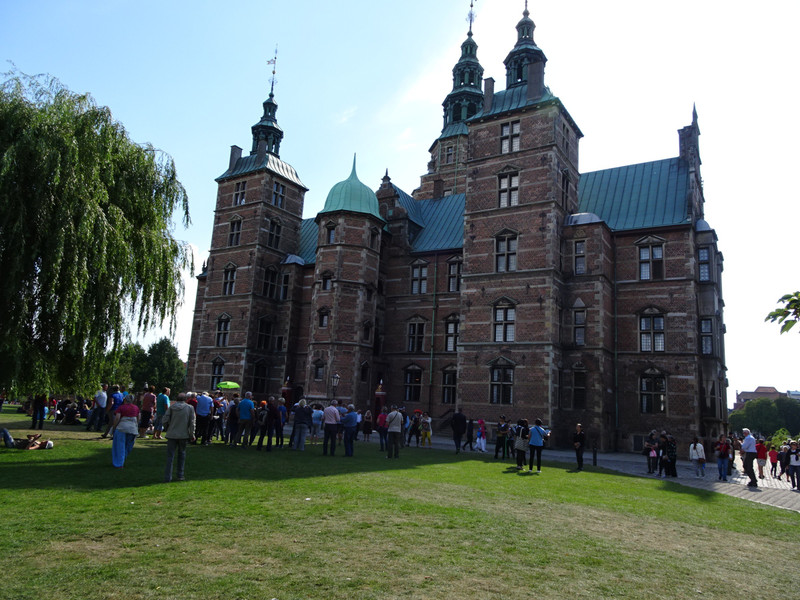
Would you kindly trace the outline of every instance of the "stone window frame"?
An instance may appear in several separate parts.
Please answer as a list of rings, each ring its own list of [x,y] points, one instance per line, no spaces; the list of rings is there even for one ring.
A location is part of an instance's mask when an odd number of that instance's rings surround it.
[[[573,253],[574,275],[583,275],[587,274],[586,263],[586,240],[584,239],[573,241]]]
[[[281,219],[277,218],[268,219],[267,230],[267,240],[266,245],[271,248],[279,250],[281,241],[282,229],[283,224]]]
[[[406,321],[406,348],[408,353],[420,353],[425,351],[425,340],[427,320],[417,314]]]
[[[457,390],[457,366],[452,364],[445,367],[441,370],[442,384],[442,389],[441,404],[456,405]]]
[[[516,334],[516,315],[518,303],[507,297],[502,297],[494,302],[491,307],[492,313],[492,331],[491,338],[494,343],[513,343],[517,341]]]
[[[222,295],[235,295],[235,287],[237,267],[234,263],[228,263],[225,267],[223,271]]]
[[[701,282],[712,282],[711,257],[711,250],[710,246],[704,246],[699,248],[698,249],[698,280]]]
[[[519,151],[521,144],[521,120],[516,120],[500,124],[500,154],[507,154]]]
[[[229,222],[228,247],[234,247],[240,245],[243,218],[237,215],[231,218]]]
[[[460,314],[454,313],[444,318],[445,328],[445,338],[444,351],[450,353],[457,352],[457,348],[460,329]]]
[[[498,186],[498,208],[504,208],[519,206],[520,174],[519,170],[510,170],[499,173],[497,178]]]
[[[286,195],[286,186],[278,181],[276,180],[273,184],[272,201],[272,205],[273,205],[279,208],[284,208],[285,199]]]
[[[257,325],[256,348],[260,350],[270,351],[271,347],[273,334],[273,321],[267,316],[263,316],[258,319]]]
[[[518,259],[519,236],[518,232],[509,229],[505,229],[494,235],[495,243],[495,273],[513,272],[517,271],[518,263]]]
[[[325,376],[326,366],[323,360],[319,359],[315,359],[311,365],[312,369],[312,377],[314,381],[325,381]]]
[[[275,300],[279,298],[279,270],[274,266],[270,265],[264,269],[264,279],[262,291],[262,295],[270,299]]]
[[[327,306],[321,308],[317,311],[318,315],[318,319],[317,323],[319,328],[328,328],[330,325],[331,314],[331,310]]]
[[[212,360],[211,364],[212,370],[211,369],[210,389],[216,389],[219,383],[223,380],[225,373],[225,360],[221,356],[217,356]]]
[[[228,347],[229,343],[231,316],[226,313],[222,313],[217,319],[217,326],[215,332],[215,347]]]
[[[636,241],[635,244],[637,253],[638,271],[638,277],[639,281],[660,281],[665,279],[665,273],[666,239],[656,236],[647,236]]]
[[[429,263],[427,261],[419,260],[410,265],[410,293],[413,295],[422,295],[427,294],[428,272]]]
[[[336,231],[337,227],[335,223],[331,222],[325,225],[325,231],[324,244],[331,245],[336,243]]]
[[[588,373],[584,365],[579,362],[572,366],[571,410],[585,410],[586,406],[588,383]]]
[[[586,334],[587,312],[585,307],[581,307],[579,308],[573,308],[573,343],[577,346],[586,346]]]
[[[461,287],[463,266],[463,259],[459,256],[450,258],[447,262],[448,278],[448,293],[456,293],[461,291]]]
[[[234,191],[233,196],[233,206],[240,206],[246,203],[246,193],[247,181],[241,181],[235,183]]]
[[[422,395],[422,383],[424,371],[420,366],[415,363],[411,363],[403,369],[404,397],[404,402],[420,402]]]
[[[321,279],[320,288],[323,291],[332,291],[333,287],[333,272],[329,270],[325,270],[321,275]]]
[[[710,317],[700,317],[700,351],[703,356],[714,356],[714,326],[713,324],[714,320]]]
[[[510,406],[514,404],[514,387],[516,363],[504,357],[501,357],[489,363],[489,403],[495,405],[505,405]]]
[[[639,414],[662,414],[666,415],[668,410],[668,397],[667,378],[666,374],[656,369],[648,369],[639,375]]]
[[[645,353],[662,353],[666,351],[666,317],[665,312],[657,308],[651,307],[641,311],[638,315],[639,351]]]

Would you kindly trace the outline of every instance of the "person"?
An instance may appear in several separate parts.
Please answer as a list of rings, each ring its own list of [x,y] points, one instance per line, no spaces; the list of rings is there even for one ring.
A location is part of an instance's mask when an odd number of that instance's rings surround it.
[[[536,456],[537,474],[541,474],[541,455],[543,448],[544,442],[550,435],[548,430],[543,427],[541,419],[537,418],[533,427],[529,429],[529,444],[530,448],[529,465],[529,472],[533,472],[534,455]]]
[[[324,409],[323,414],[324,435],[323,444],[323,456],[328,455],[330,448],[330,455],[334,456],[339,425],[341,421],[341,415],[338,409],[338,401],[334,399],[329,406]]]
[[[586,441],[585,431],[584,433],[581,423],[576,423],[576,431],[573,435],[573,445],[575,449],[577,466],[577,471],[583,471],[583,458]]]
[[[191,441],[195,441],[196,419],[195,409],[186,403],[186,394],[181,391],[175,401],[171,403],[164,415],[163,422],[166,429],[167,449],[167,457],[164,480],[167,484],[172,481],[173,465],[175,455],[177,451],[177,470],[176,477],[178,481],[185,481],[185,461],[187,444]]]
[[[343,430],[343,440],[345,457],[352,457],[354,452],[354,442],[358,427],[358,416],[353,404],[349,404],[347,407],[347,411],[342,418],[341,422]]]
[[[105,423],[105,412],[107,401],[107,393],[108,385],[103,383],[100,390],[95,394],[94,398],[93,407],[89,418],[86,424],[86,431],[90,431],[94,427],[95,432],[99,432],[102,427]]]
[[[789,442],[789,449],[786,453],[786,459],[788,475],[792,488],[800,490],[800,451],[797,441],[793,440]]]
[[[403,416],[393,404],[390,411],[386,418],[386,424],[388,435],[388,440],[387,444],[388,454],[387,458],[399,458],[399,449],[403,439]]]
[[[234,393],[231,401],[228,406],[226,414],[226,426],[225,428],[226,436],[223,440],[231,446],[235,446],[237,442],[237,437],[239,433],[238,408],[240,401],[239,393]]]
[[[311,433],[311,443],[314,444],[318,443],[319,435],[322,430],[323,422],[323,410],[320,404],[317,403],[313,405]]]
[[[213,409],[213,401],[207,391],[202,391],[196,398],[197,404],[195,409],[196,415],[196,430],[194,435],[195,441],[199,440],[201,444],[205,446],[210,444],[210,428]]]
[[[647,457],[648,474],[653,474],[657,472],[658,468],[658,439],[656,430],[651,430],[644,444],[643,454]]]
[[[787,481],[789,480],[788,473],[788,452],[790,448],[788,442],[782,445],[778,454],[778,461],[781,467],[781,471],[777,478],[781,481],[784,474],[787,473]]]
[[[151,385],[143,395],[141,399],[142,405],[141,403],[139,430],[139,437],[144,438],[152,422],[152,418],[157,398],[155,394],[155,386]]]
[[[473,445],[474,427],[474,419],[468,419],[467,423],[464,442],[461,448],[463,450],[465,450],[468,444],[470,451],[474,451]]]
[[[76,402],[69,402],[64,411],[64,416],[62,422],[63,425],[80,425],[81,423],[79,419],[79,413]]]
[[[732,447],[728,443],[726,435],[722,434],[719,438],[714,447],[716,452],[718,471],[718,480],[727,482],[729,455]]]
[[[34,396],[32,407],[32,420],[31,429],[43,429],[43,425],[45,417],[45,407],[47,400],[46,394],[39,394]]]
[[[743,466],[745,474],[747,474],[750,480],[747,485],[749,487],[758,487],[758,485],[754,469],[753,464],[757,456],[756,441],[750,430],[747,428],[743,429],[744,438],[741,444],[741,454],[743,461]]]
[[[699,438],[695,435],[689,449],[689,457],[695,471],[696,478],[705,477],[705,453],[703,445],[699,443]]]
[[[373,418],[371,410],[366,410],[363,415],[362,422],[362,430],[364,438],[363,437],[364,441],[369,442],[373,428]],[[424,437],[423,442],[424,444]]]
[[[271,452],[273,438],[279,425],[280,419],[280,414],[278,410],[274,396],[269,396],[266,405],[266,409],[265,422],[261,429],[261,433],[258,440],[257,451],[262,448],[264,437],[265,434],[267,439],[265,452]]]
[[[513,431],[513,436],[514,440],[517,464],[517,470],[522,470],[524,466],[528,444],[529,434],[528,422],[524,419],[519,419]]]
[[[501,415],[498,424],[494,457],[497,460],[502,449],[502,459],[507,458],[507,439],[509,427],[508,421],[506,419],[505,415]]]
[[[479,419],[476,437],[476,442],[477,450],[483,453],[487,452],[486,451],[486,434],[487,432],[484,419]]]
[[[121,390],[120,386],[115,385],[110,388],[112,393],[107,403],[106,410],[107,424],[104,432],[101,437],[106,438],[108,437],[112,428],[117,409],[122,406],[125,396],[120,390]]]
[[[774,445],[770,445],[768,453],[768,457],[770,464],[770,474],[772,478],[777,478],[778,453]]]
[[[764,443],[765,442],[764,438],[759,438],[756,444],[756,452],[757,454],[756,461],[758,468],[758,479],[765,479],[764,472],[764,467],[766,466],[768,449]]]
[[[423,412],[422,416],[420,420],[421,440],[421,445],[424,449],[426,441],[429,449],[432,448],[432,419],[427,412]]]
[[[279,397],[277,408],[281,417],[276,429],[276,446],[282,448],[284,444],[284,428],[288,420],[288,412],[286,407],[284,397]]]
[[[238,431],[235,437],[234,447],[241,437],[241,446],[246,447],[249,445],[251,432],[255,415],[255,406],[252,400],[252,392],[247,391],[238,406]]]
[[[40,440],[42,434],[28,434],[25,439],[14,439],[8,430],[3,427],[0,431],[0,437],[2,437],[6,448],[23,450],[52,449],[54,444],[49,440]]]
[[[388,414],[387,406],[383,406],[376,420],[376,428],[379,436],[380,446],[379,452],[387,451],[388,446],[388,429],[386,426],[386,421]]]
[[[416,446],[419,447],[420,443],[421,432],[420,427],[420,413],[416,409],[410,419],[406,444],[410,447],[412,437],[414,437],[416,442]]]
[[[666,460],[665,469],[666,467],[666,476],[674,477],[678,478],[677,471],[677,443],[675,439],[671,434],[667,434],[666,439],[667,439],[665,452]]]
[[[301,398],[294,413],[294,449],[300,451],[304,451],[307,434],[312,424],[312,413],[311,409],[307,404],[305,398]]]
[[[111,430],[112,440],[112,463],[114,467],[119,469],[123,468],[127,457],[131,452],[138,434],[138,426],[139,408],[134,403],[134,399],[133,395],[129,394],[124,399],[122,405],[116,409]]]
[[[467,428],[467,421],[465,415],[462,413],[461,408],[457,408],[452,420],[451,425],[453,433],[453,438],[455,445],[457,455],[461,449],[461,441]]]
[[[163,417],[167,410],[170,404],[169,395],[171,391],[169,387],[163,387],[161,393],[157,396],[155,410],[154,432],[153,439],[162,439],[163,423]]]

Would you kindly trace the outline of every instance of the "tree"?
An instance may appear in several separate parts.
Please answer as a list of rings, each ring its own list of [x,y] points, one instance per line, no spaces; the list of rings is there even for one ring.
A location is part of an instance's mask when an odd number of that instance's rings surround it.
[[[791,294],[786,294],[777,301],[785,306],[774,310],[767,315],[765,321],[777,322],[782,324],[780,333],[787,333],[800,319],[800,290]]]
[[[185,227],[189,223],[188,200],[171,158],[149,145],[141,146],[130,140],[123,126],[112,118],[109,108],[97,106],[89,95],[72,93],[50,76],[31,77],[12,70],[0,85],[0,271],[3,275],[0,304],[0,387],[13,387],[20,393],[48,389],[89,390],[98,384],[107,349],[117,350],[127,336],[129,319],[141,332],[167,321],[172,329],[183,292],[181,269],[193,266],[188,245],[173,238],[173,213],[179,212]]]
[[[166,337],[150,345],[147,355],[147,383],[155,385],[158,392],[163,387],[169,387],[172,392],[176,393],[184,389],[186,370],[185,366],[179,355],[178,348]]]

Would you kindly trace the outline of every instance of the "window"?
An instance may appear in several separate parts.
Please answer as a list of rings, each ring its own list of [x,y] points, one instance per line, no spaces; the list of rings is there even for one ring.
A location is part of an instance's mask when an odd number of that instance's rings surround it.
[[[640,378],[640,413],[645,414],[665,413],[666,409],[666,378],[662,375],[646,375]]]
[[[372,322],[365,322],[362,327],[362,341],[369,342],[371,338],[372,328]]]
[[[283,208],[284,204],[286,190],[285,186],[275,181],[273,188],[272,204],[280,208]]]
[[[491,395],[490,400],[492,404],[513,404],[513,391],[514,371],[513,367],[507,366],[496,366],[491,368]]]
[[[573,310],[573,341],[575,345],[581,346],[585,345],[586,323],[586,310]]]
[[[501,153],[505,154],[506,153],[518,151],[520,148],[520,124],[519,120],[514,122],[501,125]]]
[[[222,315],[218,320],[217,324],[216,339],[216,347],[226,347],[228,346],[230,327],[230,317],[226,315]]]
[[[321,309],[318,314],[318,319],[319,327],[324,328],[328,327],[330,315],[328,309]]]
[[[369,364],[365,362],[366,363],[362,363],[360,370],[360,381],[363,383],[369,383],[369,373],[370,371]]]
[[[442,404],[455,404],[456,398],[456,390],[457,372],[454,370],[446,370],[442,372]]]
[[[267,244],[268,246],[273,248],[278,249],[280,245],[281,231],[282,228],[280,223],[277,221],[271,221],[269,226]]]
[[[318,362],[313,365],[313,376],[314,380],[319,381],[324,380],[324,376],[325,370],[324,363]]]
[[[562,147],[566,155],[569,156],[570,144],[570,131],[568,125],[564,123],[562,125]]]
[[[246,182],[239,182],[235,184],[235,189],[233,197],[233,205],[236,206],[245,204],[246,186]]]
[[[448,292],[459,292],[461,285],[462,261],[459,261],[448,263]]]
[[[405,402],[419,402],[420,400],[422,385],[422,370],[418,367],[412,366],[405,369],[404,378],[405,398]]]
[[[332,277],[330,273],[325,273],[327,274],[323,274],[322,279],[321,289],[324,291],[328,291],[332,289]]]
[[[416,265],[411,267],[411,294],[423,294],[427,293],[427,277],[428,269],[427,265]]]
[[[516,309],[512,306],[496,306],[494,309],[494,342],[511,342],[515,341],[515,315]]]
[[[452,164],[454,161],[454,147],[452,146],[447,146],[445,149],[445,164]]]
[[[664,275],[663,256],[663,245],[653,245],[651,246],[643,246],[639,247],[639,268],[640,280],[658,280],[663,279]]]
[[[228,242],[228,246],[238,246],[240,243],[240,237],[242,225],[241,219],[235,219],[230,222],[230,226]]]
[[[283,345],[284,337],[282,336],[276,336],[275,338],[275,342],[274,351],[277,352],[282,352],[283,350]]]
[[[516,235],[505,235],[496,239],[496,272],[516,271],[517,265],[517,239]]]
[[[326,243],[331,244],[335,243],[335,227],[331,226],[327,228],[326,233]]]
[[[561,200],[562,206],[566,207],[569,201],[570,181],[569,171],[565,168],[561,173]]]
[[[710,253],[708,247],[703,247],[698,250],[699,266],[699,280],[702,282],[706,282],[711,281]]]
[[[212,376],[211,378],[210,387],[216,389],[219,383],[223,380],[224,374],[224,362],[221,358],[216,358],[212,363]]]
[[[510,173],[508,174],[500,175],[498,179],[499,199],[499,207],[517,206],[519,203],[519,173]]]
[[[584,240],[574,241],[574,273],[577,275],[581,275],[586,273],[586,263],[585,242]]]
[[[271,299],[276,299],[277,295],[277,290],[278,272],[271,268],[265,270],[265,276],[263,290],[263,295]]]
[[[583,410],[586,406],[586,382],[587,376],[585,371],[575,370],[577,371],[573,371],[572,408],[578,410]]]
[[[232,265],[230,265],[224,269],[223,278],[222,295],[233,295],[235,291],[236,267]]]
[[[447,320],[445,325],[446,329],[445,348],[446,352],[454,352],[456,351],[459,332],[459,322],[458,317],[452,317]]]
[[[713,355],[713,324],[712,319],[700,319],[701,345],[701,351],[703,355]]]
[[[379,232],[374,229],[370,231],[370,236],[369,245],[371,249],[376,250],[378,249]]]
[[[255,393],[267,393],[268,367],[264,361],[259,361],[254,365],[253,380],[253,387],[252,391]]]
[[[262,317],[258,322],[257,343],[257,349],[262,350],[269,350],[272,333],[272,324],[266,317]]]
[[[425,328],[425,322],[412,322],[408,324],[408,336],[407,340],[408,342],[407,346],[408,352],[419,352],[423,351]]]
[[[665,320],[663,315],[642,315],[640,318],[640,350],[643,352],[663,352],[665,349]]]
[[[279,293],[279,300],[283,301],[287,300],[289,295],[289,290],[290,276],[287,272],[281,275],[281,283]]]

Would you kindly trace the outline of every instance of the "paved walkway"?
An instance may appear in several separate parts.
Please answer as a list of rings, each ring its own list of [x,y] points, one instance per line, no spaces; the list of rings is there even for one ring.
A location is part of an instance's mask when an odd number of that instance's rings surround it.
[[[689,461],[679,460],[677,466],[678,477],[661,480],[690,487],[712,491],[779,508],[800,512],[800,491],[791,489],[791,485],[787,480],[787,474],[781,481],[769,476],[770,465],[765,466],[765,478],[759,480],[759,488],[750,488],[745,484],[750,480],[743,472],[740,458],[736,458],[735,463],[736,468],[727,483],[718,480],[716,461],[710,462],[706,465],[706,474],[704,478],[696,478],[693,467]],[[651,478],[657,477],[647,474],[647,467],[645,457],[637,454],[625,453],[597,453],[597,466],[630,475]],[[557,450],[545,448],[542,454],[543,461],[561,462],[575,464],[575,452],[568,450]],[[453,441],[437,434],[433,442],[435,448],[454,451]],[[591,470],[592,462],[592,451],[587,451],[584,456],[585,469]],[[487,455],[493,456],[494,444],[487,444]],[[371,441],[377,441],[377,434],[373,434]]]

